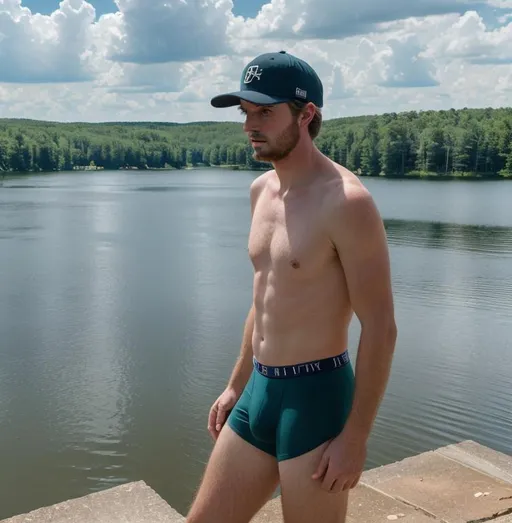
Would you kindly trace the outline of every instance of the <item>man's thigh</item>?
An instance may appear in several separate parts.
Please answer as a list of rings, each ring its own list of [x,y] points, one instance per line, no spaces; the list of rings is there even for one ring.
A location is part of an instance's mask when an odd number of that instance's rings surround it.
[[[348,498],[348,491],[337,493],[329,493],[321,488],[321,481],[310,479],[315,471],[321,458],[322,454],[328,443],[325,443],[316,449],[293,459],[283,460],[279,464],[281,487],[281,498],[285,523],[310,523],[315,520],[324,523],[344,523],[346,518]]]
[[[272,495],[277,487],[279,480],[279,472],[276,458],[252,446],[236,434],[226,422],[216,442],[207,465],[200,485],[186,519],[186,523],[248,523]]]

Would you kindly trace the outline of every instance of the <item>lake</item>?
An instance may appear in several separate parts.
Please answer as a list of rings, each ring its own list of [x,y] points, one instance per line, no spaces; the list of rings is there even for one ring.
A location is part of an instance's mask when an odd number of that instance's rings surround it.
[[[178,511],[187,511],[213,445],[206,428],[208,410],[227,382],[240,347],[243,325],[251,302],[252,268],[247,255],[247,237],[250,221],[248,185],[260,173],[213,169],[162,172],[69,172],[5,177],[0,193],[0,519],[130,481],[144,480]],[[365,179],[385,221],[389,241],[399,337],[390,382],[369,443],[367,469],[464,439],[472,439],[503,452],[512,453],[512,181],[446,181],[394,180]],[[356,318],[350,327],[350,354],[355,359],[360,329]]]

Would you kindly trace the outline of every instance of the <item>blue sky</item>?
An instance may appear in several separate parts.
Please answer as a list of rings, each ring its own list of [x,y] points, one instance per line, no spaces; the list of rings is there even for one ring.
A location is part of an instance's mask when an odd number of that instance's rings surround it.
[[[246,17],[252,17],[256,16],[260,8],[265,2],[261,0],[234,0],[234,14]],[[23,5],[31,9],[32,12],[37,12],[43,14],[49,14],[59,7],[59,0],[23,0]],[[117,11],[117,7],[114,0],[90,0],[90,3],[95,7],[97,16],[101,16],[103,14]]]
[[[119,10],[114,0],[0,0],[0,117],[16,117],[63,121],[152,120],[182,122],[202,120],[241,120],[236,109],[216,110],[210,105],[211,96],[238,88],[243,66],[261,52],[285,50],[311,63],[324,83],[324,118],[416,110],[512,106],[512,0],[273,0],[208,0],[181,2],[177,0],[118,0]]]

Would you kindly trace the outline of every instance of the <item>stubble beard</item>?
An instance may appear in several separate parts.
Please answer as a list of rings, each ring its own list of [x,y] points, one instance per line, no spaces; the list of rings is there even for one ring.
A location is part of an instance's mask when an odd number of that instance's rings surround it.
[[[270,162],[274,162],[279,161],[287,157],[291,153],[298,143],[300,137],[299,128],[296,121],[293,121],[275,140],[274,145],[271,145],[267,142],[263,144],[260,151],[254,150],[253,155],[253,159],[257,161]]]

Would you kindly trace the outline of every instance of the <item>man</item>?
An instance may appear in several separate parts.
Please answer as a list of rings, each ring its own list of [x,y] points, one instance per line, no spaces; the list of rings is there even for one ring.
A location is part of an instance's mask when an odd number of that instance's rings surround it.
[[[324,87],[310,65],[284,51],[260,55],[243,68],[240,91],[214,97],[211,102],[216,108],[238,105],[245,117],[244,130],[250,139],[256,160],[271,162],[274,168],[256,178],[250,188],[252,222],[248,242],[249,255],[254,267],[253,300],[246,321],[240,355],[227,386],[210,410],[208,429],[216,441],[199,488],[187,518],[187,523],[248,523],[279,486],[285,523],[342,523],[346,519],[348,492],[357,485],[365,464],[367,441],[388,381],[397,333],[395,322],[387,242],[384,226],[371,196],[356,176],[321,153],[313,143],[320,129]],[[348,327],[354,312],[362,324],[354,375],[347,351]]]

